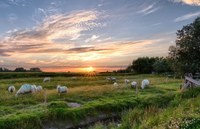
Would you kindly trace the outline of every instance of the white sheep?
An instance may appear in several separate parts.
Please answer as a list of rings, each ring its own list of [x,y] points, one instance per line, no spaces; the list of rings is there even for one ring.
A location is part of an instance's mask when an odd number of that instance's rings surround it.
[[[37,92],[37,86],[36,85],[32,85],[32,91],[33,93]]]
[[[188,81],[186,82],[182,85],[181,90],[185,90],[193,85]]]
[[[11,93],[15,92],[15,87],[13,86],[9,86],[8,89],[9,92]]]
[[[106,80],[110,81],[111,80],[110,77],[106,77]]]
[[[120,85],[116,82],[114,82],[113,86],[116,87],[118,87]]]
[[[50,82],[51,81],[51,77],[45,77],[43,80],[43,82],[45,82],[49,81]]]
[[[130,82],[130,80],[126,79],[124,81],[126,86],[128,86],[128,85]]]
[[[117,80],[115,77],[111,77],[111,81],[114,82],[118,81]]]
[[[148,79],[144,79],[142,82],[141,88],[143,89],[148,86],[149,86],[150,83]]]
[[[60,93],[67,93],[68,92],[68,88],[66,86],[62,86],[58,85],[57,88],[57,92]]]
[[[37,92],[41,92],[43,88],[41,88],[43,87],[39,85],[38,87],[37,85]]]
[[[136,88],[137,84],[137,82],[136,81],[132,81],[131,86],[132,88]]]
[[[71,77],[71,79],[76,80],[78,78],[76,77]]]
[[[35,85],[25,84],[23,85],[22,85],[15,95],[16,97],[20,94],[33,93],[37,92],[36,91],[36,86]]]
[[[117,79],[114,77],[106,77],[106,81],[107,80],[111,82],[116,82]]]

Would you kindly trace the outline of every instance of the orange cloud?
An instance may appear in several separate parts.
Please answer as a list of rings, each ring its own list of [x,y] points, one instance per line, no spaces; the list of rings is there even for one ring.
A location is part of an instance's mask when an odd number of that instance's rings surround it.
[[[200,0],[172,0],[175,2],[181,2],[185,4],[191,5],[200,6]]]

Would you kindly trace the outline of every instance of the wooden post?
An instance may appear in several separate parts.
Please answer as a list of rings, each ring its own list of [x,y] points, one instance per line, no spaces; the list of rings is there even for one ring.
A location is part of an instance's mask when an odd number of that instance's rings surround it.
[[[138,99],[138,86],[136,84],[136,96]]]
[[[166,80],[166,84],[168,81],[168,77],[167,75],[165,82]]]
[[[47,103],[47,97],[46,88],[44,88],[44,100],[45,106]]]

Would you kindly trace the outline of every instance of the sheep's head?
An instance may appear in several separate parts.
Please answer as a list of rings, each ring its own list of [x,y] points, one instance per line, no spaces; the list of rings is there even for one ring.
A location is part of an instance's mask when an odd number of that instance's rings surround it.
[[[57,85],[57,90],[58,92],[61,86],[59,85]]]

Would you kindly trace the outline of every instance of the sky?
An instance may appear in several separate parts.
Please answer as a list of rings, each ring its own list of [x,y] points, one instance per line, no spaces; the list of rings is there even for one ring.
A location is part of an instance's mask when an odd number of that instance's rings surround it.
[[[184,26],[192,22],[196,17],[200,16],[200,0],[0,0],[0,67],[4,67],[12,69],[19,67],[29,68],[34,67],[39,67],[44,71],[62,72],[69,71],[81,71],[82,68],[89,67],[94,67],[96,71],[111,71],[115,69],[119,69],[124,68],[130,64],[135,59],[139,57],[147,56],[151,57],[156,56],[167,56],[169,46],[175,44],[176,36],[176,32]]]

